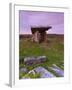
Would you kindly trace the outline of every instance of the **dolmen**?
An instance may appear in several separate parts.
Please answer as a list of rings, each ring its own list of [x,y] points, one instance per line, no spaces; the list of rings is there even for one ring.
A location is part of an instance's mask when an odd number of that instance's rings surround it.
[[[46,56],[38,56],[36,57],[25,57],[24,60],[24,64],[26,65],[30,65],[39,64],[47,61],[45,60],[47,59]]]

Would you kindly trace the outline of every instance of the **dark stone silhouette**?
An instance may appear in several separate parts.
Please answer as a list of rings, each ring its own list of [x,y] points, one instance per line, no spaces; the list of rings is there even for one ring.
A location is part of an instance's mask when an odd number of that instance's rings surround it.
[[[31,27],[32,35],[32,41],[35,42],[40,42],[38,43],[46,41],[46,37],[47,37],[46,31],[52,28],[53,27],[50,26],[46,27]]]

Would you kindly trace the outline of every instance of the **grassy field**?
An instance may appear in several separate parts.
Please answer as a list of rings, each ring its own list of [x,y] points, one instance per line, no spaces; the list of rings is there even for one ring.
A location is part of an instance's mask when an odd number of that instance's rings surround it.
[[[61,68],[63,69],[65,68],[61,67],[61,64],[65,63],[64,62],[64,38],[63,37],[65,36],[61,35],[57,36],[59,35],[48,35],[47,42],[41,43],[36,43],[32,42],[30,37],[20,38],[19,43],[19,58],[20,58],[19,62],[20,60],[19,65],[21,67],[25,67],[29,70],[31,70],[36,67],[38,66],[42,66],[46,68],[48,68],[48,67],[53,65],[51,64],[56,64],[57,65]],[[31,56],[42,56],[42,55],[47,57],[47,61],[44,63],[31,66],[28,66],[24,65],[23,61],[24,59],[24,57]]]

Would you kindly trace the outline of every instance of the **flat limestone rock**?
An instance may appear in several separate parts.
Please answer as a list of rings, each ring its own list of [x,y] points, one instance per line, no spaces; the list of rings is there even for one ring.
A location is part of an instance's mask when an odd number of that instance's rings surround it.
[[[62,77],[64,77],[64,71],[56,65],[54,63],[52,67],[49,68],[52,70],[59,76]]]
[[[40,66],[34,69],[35,72],[40,74],[41,76],[39,77],[44,78],[49,78],[56,77],[54,75],[43,67]]]
[[[47,58],[45,57],[47,56],[38,56],[36,57],[25,57],[24,59],[24,63],[27,65],[31,65],[41,63],[45,62]]]

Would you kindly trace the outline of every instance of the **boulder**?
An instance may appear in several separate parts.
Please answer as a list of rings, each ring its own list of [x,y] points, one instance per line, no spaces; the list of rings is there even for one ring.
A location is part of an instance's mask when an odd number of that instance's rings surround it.
[[[46,62],[46,56],[38,56],[36,57],[25,57],[24,59],[24,63],[27,65],[39,64],[40,63]]]

